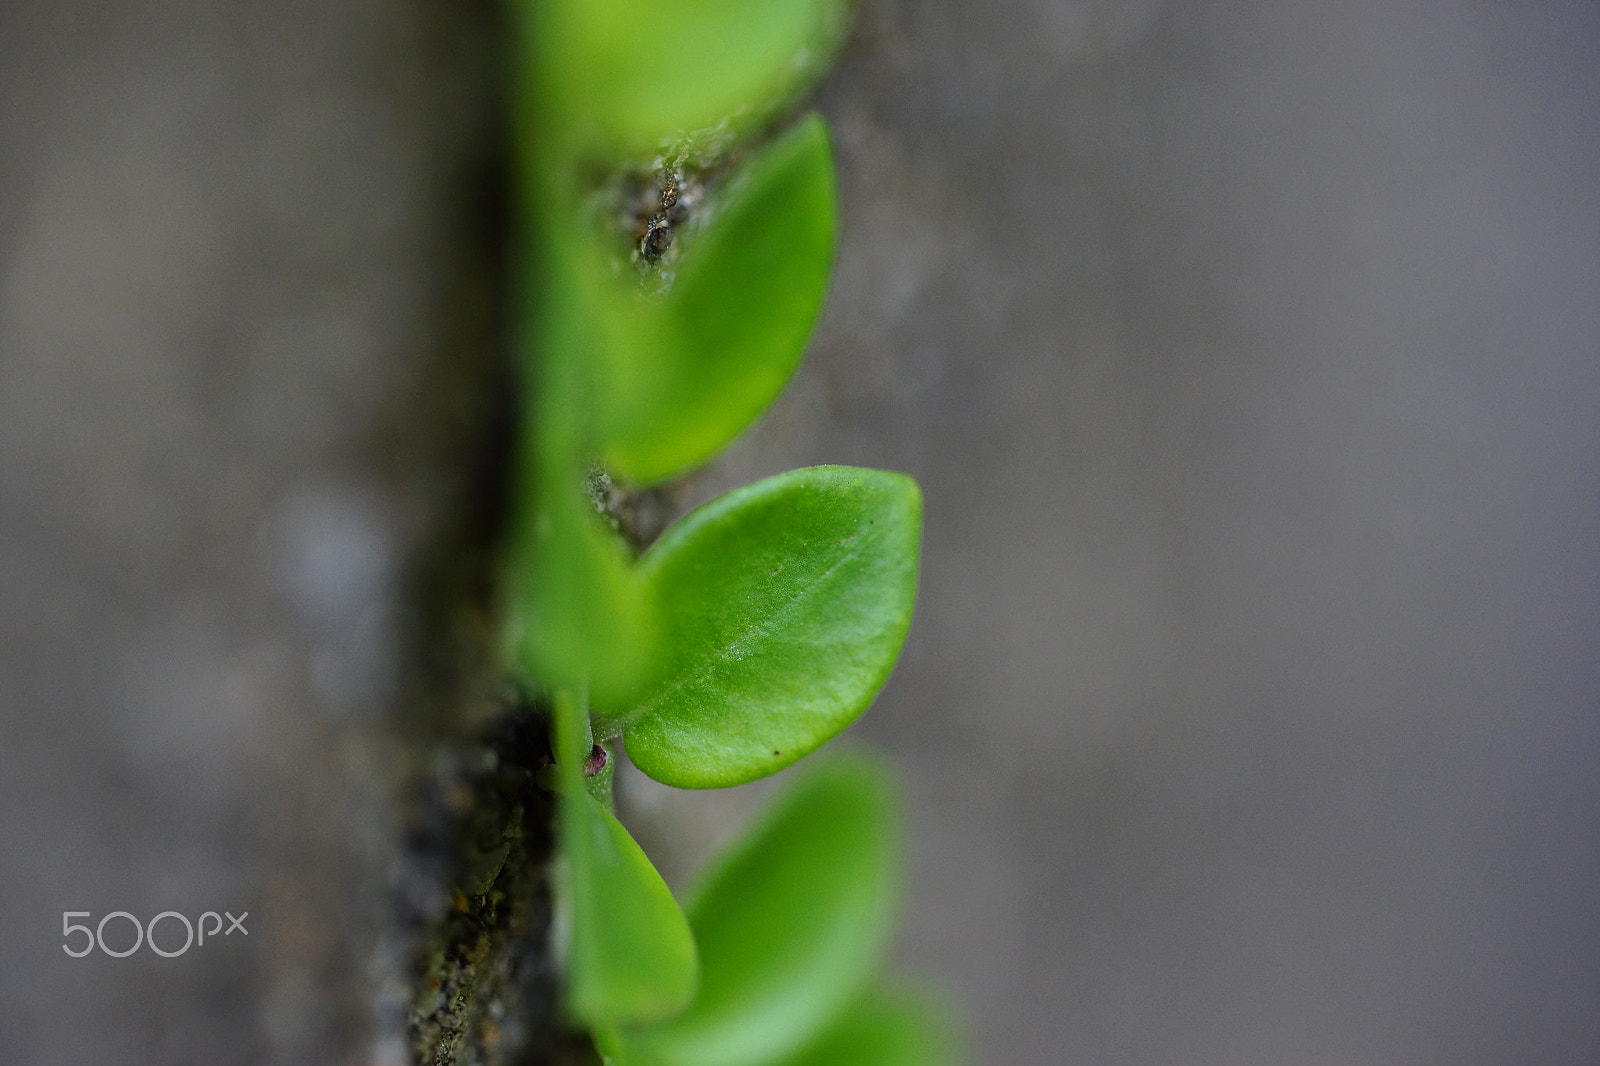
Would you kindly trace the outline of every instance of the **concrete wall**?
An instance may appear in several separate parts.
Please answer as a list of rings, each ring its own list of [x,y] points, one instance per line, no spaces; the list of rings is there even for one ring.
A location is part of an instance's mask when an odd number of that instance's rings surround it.
[[[455,343],[474,317],[471,276],[481,270],[482,206],[470,197],[494,130],[486,7],[402,3],[17,2],[0,5],[0,514],[0,1055],[35,1064],[396,1061],[397,1042],[374,1042],[373,1018],[397,1019],[389,878],[397,846],[395,788],[409,763],[395,720],[416,704],[420,673],[408,660],[417,564],[453,528],[472,478],[481,357]],[[63,913],[248,912],[245,928],[168,961],[144,949],[125,959],[66,957],[60,929]],[[105,928],[114,948],[133,943],[132,926],[118,917]],[[184,931],[168,918],[159,935],[175,951]]]
[[[908,469],[925,487],[928,514],[919,616],[897,676],[855,732],[898,759],[915,802],[907,964],[940,975],[966,999],[979,1063],[1125,1064],[1574,1063],[1600,1057],[1600,242],[1600,18],[1585,4],[1253,3],[884,3],[865,7],[861,38],[825,94],[844,170],[844,245],[827,320],[801,380],[764,429],[734,452],[721,486],[804,462],[848,462]],[[718,800],[645,794],[660,820],[683,808],[702,847],[734,821]]]

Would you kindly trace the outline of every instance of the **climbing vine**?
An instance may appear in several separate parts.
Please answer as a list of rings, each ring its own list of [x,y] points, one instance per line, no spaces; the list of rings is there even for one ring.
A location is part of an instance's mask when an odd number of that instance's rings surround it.
[[[900,888],[896,801],[881,767],[861,756],[832,758],[798,779],[744,837],[711,864],[681,906],[611,809],[615,742],[644,774],[676,788],[726,788],[773,774],[816,751],[864,712],[888,676],[905,637],[915,596],[922,504],[916,485],[902,474],[844,467],[799,469],[729,493],[682,518],[640,554],[604,504],[682,477],[714,456],[775,401],[794,371],[825,296],[835,242],[835,191],[830,141],[822,118],[792,112],[841,39],[847,12],[836,0],[513,0],[517,47],[514,117],[516,246],[515,335],[523,416],[503,577],[503,652],[517,690],[550,713],[566,1013],[616,1066],[727,1066],[938,1063],[949,1057],[948,1030],[920,997],[882,987],[880,975]]]

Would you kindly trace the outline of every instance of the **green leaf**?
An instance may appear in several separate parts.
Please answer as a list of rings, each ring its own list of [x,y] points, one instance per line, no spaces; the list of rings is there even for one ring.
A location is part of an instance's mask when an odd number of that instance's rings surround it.
[[[709,224],[679,240],[677,273],[669,293],[654,299],[635,290],[623,293],[612,319],[632,328],[616,329],[599,390],[601,451],[612,471],[629,480],[646,484],[675,476],[708,460],[772,403],[794,372],[824,300],[834,251],[836,204],[832,159],[824,121],[814,113],[751,161],[724,203],[715,207]]]
[[[682,1008],[694,992],[697,976],[696,946],[683,914],[664,882],[623,826],[590,795],[584,783],[582,765],[589,748],[586,716],[575,700],[563,695],[557,699],[558,769],[562,783],[560,811],[561,843],[567,862],[566,902],[571,922],[568,1004],[574,1014],[588,1023],[645,1023],[665,1018]]]
[[[564,798],[562,826],[572,892],[572,941],[569,970],[569,1003],[574,1013],[585,1021],[646,1022],[670,1016],[691,998],[695,978],[695,946],[674,899],[648,859],[620,823],[585,791]]]
[[[948,1020],[949,1012],[918,995],[877,991],[852,1006],[819,1037],[784,1059],[777,1066],[948,1066],[958,1059],[958,1041]]]
[[[965,1059],[957,1027],[950,1021],[953,1011],[946,1005],[909,992],[874,990],[846,1008],[821,1034],[770,1066],[951,1066]],[[594,1032],[596,1046],[612,1066],[662,1066],[671,1061],[655,1057],[636,1040],[631,1043],[614,1029],[600,1025]],[[754,1066],[754,1059],[744,1065]]]
[[[544,103],[568,138],[590,143],[591,149],[615,155],[648,151],[667,139],[721,125],[731,134],[752,128],[810,84],[824,67],[847,25],[847,6],[840,0],[599,0],[544,0],[533,12],[538,21],[532,32]]]
[[[531,492],[537,507],[520,522],[507,579],[511,592],[505,632],[512,657],[525,674],[546,684],[591,692],[594,699],[615,702],[633,698],[651,660],[654,632],[651,596],[634,568],[620,539],[607,529],[579,495],[575,474],[544,490]]]
[[[626,1060],[670,1066],[756,1066],[795,1052],[824,1029],[861,990],[880,965],[891,929],[898,893],[897,817],[881,768],[863,759],[833,760],[792,787],[758,825],[714,864],[691,897],[688,911],[701,956],[700,990],[684,1013],[659,1026],[621,1035]]]
[[[814,750],[855,721],[887,679],[906,635],[915,596],[921,512],[921,497],[913,480],[901,474],[845,467],[816,467],[785,473],[720,497],[671,527],[638,564],[657,600],[659,679],[623,719],[628,756],[650,778],[683,788],[726,787],[774,773]]]
[[[518,312],[527,333],[521,389],[526,410],[516,458],[515,505],[508,542],[504,631],[508,656],[524,675],[542,685],[588,692],[591,698],[614,701],[629,698],[651,655],[650,601],[633,569],[631,555],[615,532],[604,525],[584,490],[594,446],[587,429],[592,419],[592,368],[603,345],[593,324],[604,319],[605,306],[594,277],[600,270],[586,230],[558,215],[538,231],[542,237],[528,255],[549,260]]]

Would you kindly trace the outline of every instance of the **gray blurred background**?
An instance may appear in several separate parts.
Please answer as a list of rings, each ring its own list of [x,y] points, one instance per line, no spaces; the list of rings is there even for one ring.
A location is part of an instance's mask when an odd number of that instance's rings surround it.
[[[977,1064],[1571,1064],[1600,1062],[1600,13],[1589,3],[863,2],[853,43],[820,94],[839,152],[844,234],[832,297],[807,365],[772,415],[680,501],[807,462],[844,462],[907,469],[924,485],[928,517],[919,614],[897,675],[852,736],[896,762],[910,797],[910,893],[900,967],[942,981],[965,1004]],[[452,537],[483,419],[466,385],[486,255],[476,175],[493,156],[492,19],[485,9],[393,0],[238,4],[11,2],[0,9],[0,986],[0,1046],[27,1063],[395,1061],[382,1024],[396,969],[372,909],[393,859],[394,789],[416,754],[404,653],[413,562]],[[62,956],[60,911],[251,909],[253,934],[172,960]],[[626,777],[629,810],[675,880],[750,807],[749,793],[674,795]]]

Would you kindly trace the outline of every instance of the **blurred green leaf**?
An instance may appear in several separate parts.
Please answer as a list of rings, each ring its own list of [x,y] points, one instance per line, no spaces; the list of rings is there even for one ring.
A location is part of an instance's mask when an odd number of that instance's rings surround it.
[[[670,1016],[689,1000],[695,981],[695,946],[674,899],[649,861],[620,823],[585,791],[564,797],[562,827],[572,893],[572,941],[569,972],[569,1002],[575,1014],[587,1021],[642,1023]]]
[[[774,1066],[949,1066],[958,1059],[958,1042],[944,1012],[924,998],[907,993],[889,993],[877,991],[851,1006],[820,1036]]]
[[[688,911],[701,958],[701,984],[687,1011],[663,1024],[620,1036],[624,1061],[666,1066],[759,1066],[795,1052],[824,1030],[858,994],[880,965],[893,921],[898,892],[897,818],[881,767],[862,759],[839,759],[826,764],[790,788],[760,822],[713,865],[691,896]]]
[[[633,290],[621,294],[611,322],[633,326],[617,332],[602,368],[599,411],[601,451],[611,470],[629,481],[649,483],[675,476],[707,461],[774,401],[796,368],[825,297],[834,250],[836,206],[832,159],[824,121],[813,113],[746,165],[742,176],[703,229],[688,233],[679,243],[679,266],[669,293],[656,299]]]
[[[621,824],[588,793],[581,768],[589,750],[586,714],[576,701],[565,695],[557,700],[558,770],[562,781],[560,816],[562,849],[567,861],[568,906],[571,920],[568,1002],[573,1013],[589,1023],[645,1023],[668,1017],[687,1003],[695,990],[697,967],[695,943],[682,911],[651,863]]]
[[[595,699],[615,703],[635,697],[638,682],[651,660],[654,633],[652,599],[620,539],[607,528],[573,485],[562,483],[538,493],[539,509],[522,527],[508,584],[513,591],[508,609],[507,634],[513,658],[526,674],[552,686],[591,691]],[[576,474],[561,480],[577,482]]]
[[[534,11],[538,21],[533,31],[544,103],[569,138],[611,155],[648,152],[666,140],[720,125],[732,133],[748,130],[807,87],[823,69],[846,28],[847,6],[840,0],[590,0],[543,0]]]
[[[610,701],[628,700],[651,655],[651,601],[632,565],[631,553],[596,512],[585,491],[585,474],[592,456],[592,368],[604,343],[592,323],[605,320],[605,306],[597,280],[599,256],[583,226],[557,219],[542,227],[534,251],[547,264],[519,310],[528,338],[522,384],[528,403],[519,449],[513,498],[516,508],[507,545],[505,632],[508,656],[521,672],[547,686],[588,692],[592,698]]]
[[[757,779],[791,764],[836,735],[859,716],[888,677],[903,642],[915,597],[921,513],[921,497],[912,479],[896,473],[835,466],[795,470],[728,494],[697,510],[670,528],[638,564],[657,600],[660,680],[649,684],[649,695],[624,717],[628,755],[642,771],[660,782],[684,788],[726,787]]]

